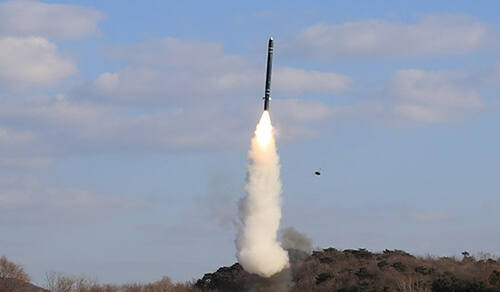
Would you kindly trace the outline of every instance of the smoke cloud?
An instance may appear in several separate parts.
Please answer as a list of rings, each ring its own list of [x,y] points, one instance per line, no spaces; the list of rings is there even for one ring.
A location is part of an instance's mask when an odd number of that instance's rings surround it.
[[[248,166],[247,181],[245,186],[246,196],[242,201],[240,207],[240,218],[242,225],[236,243],[238,249],[237,254],[238,261],[246,271],[264,277],[269,277],[281,271],[289,266],[289,260],[287,252],[282,248],[277,238],[277,233],[281,218],[281,197],[282,187],[280,179],[280,169],[279,158],[274,139],[274,135],[269,113],[264,111],[251,142],[251,146],[248,155],[250,161]]]
[[[287,227],[281,231],[281,241],[282,247],[288,250],[291,249],[299,250],[308,254],[311,254],[313,249],[312,240],[302,233],[298,232],[295,228],[291,227]]]

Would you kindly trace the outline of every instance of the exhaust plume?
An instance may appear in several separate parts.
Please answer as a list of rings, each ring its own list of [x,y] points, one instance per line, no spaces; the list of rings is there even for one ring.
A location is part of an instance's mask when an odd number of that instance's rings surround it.
[[[308,255],[312,253],[313,248],[312,244],[312,240],[305,234],[298,231],[293,227],[289,227],[281,230],[281,243],[283,248],[287,250],[292,249],[302,251]]]
[[[264,277],[269,277],[281,271],[289,266],[288,254],[281,246],[277,238],[277,234],[281,217],[281,187],[279,157],[277,153],[269,111],[264,111],[255,131],[248,154],[250,162],[248,166],[247,181],[245,186],[246,196],[242,201],[240,207],[240,218],[242,225],[236,242],[237,248],[237,257],[239,262],[246,271]]]

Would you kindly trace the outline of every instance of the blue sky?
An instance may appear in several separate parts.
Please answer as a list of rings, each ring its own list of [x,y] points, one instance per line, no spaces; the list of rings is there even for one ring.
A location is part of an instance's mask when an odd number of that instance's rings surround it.
[[[500,139],[495,126],[499,124],[500,48],[499,1],[439,1],[337,1],[325,2],[255,1],[245,4],[232,1],[203,2],[135,1],[7,1],[0,4],[0,253],[24,265],[36,282],[43,283],[44,273],[50,271],[89,275],[105,282],[151,281],[166,275],[177,281],[190,280],[235,261],[236,205],[242,196],[249,141],[262,108],[267,38],[275,36],[275,57],[271,111],[282,165],[283,197],[283,226],[292,226],[311,237],[316,247],[401,249],[420,255],[459,255],[462,251],[500,253],[500,155]],[[320,178],[311,174],[321,168]]]

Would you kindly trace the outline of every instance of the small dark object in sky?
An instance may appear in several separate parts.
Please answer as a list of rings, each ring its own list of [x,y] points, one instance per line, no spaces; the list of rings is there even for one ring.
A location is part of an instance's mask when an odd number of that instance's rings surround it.
[[[321,172],[320,171],[316,171],[313,173],[317,176],[320,176],[321,174]]]

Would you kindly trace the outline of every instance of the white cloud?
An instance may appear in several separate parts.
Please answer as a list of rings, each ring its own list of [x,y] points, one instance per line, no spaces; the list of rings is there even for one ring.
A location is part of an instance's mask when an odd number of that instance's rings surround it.
[[[80,38],[98,33],[98,23],[103,17],[101,13],[96,10],[82,7],[77,5],[49,4],[32,0],[14,0],[0,3],[0,35],[19,36],[41,36],[49,38],[66,39],[71,39]]]
[[[51,164],[52,160],[46,157],[18,157],[9,155],[11,156],[5,158],[0,157],[0,167],[7,169],[37,170],[41,169],[45,169]]]
[[[321,102],[297,99],[277,99],[273,101],[272,114],[277,132],[279,138],[285,140],[316,136],[317,132],[313,128],[309,127],[311,124],[331,118],[337,113],[336,108]]]
[[[284,67],[286,68],[280,68],[275,71],[273,84],[278,92],[282,92],[285,94],[295,94],[295,95],[306,92],[317,93],[321,93],[333,95],[343,92],[347,89],[351,81],[351,79],[347,76],[335,73],[315,71],[308,71],[299,69]]]
[[[116,101],[123,101],[143,103],[157,103],[184,104],[192,101],[203,102],[208,97],[218,99],[247,92],[252,87],[256,87],[258,76],[249,63],[240,56],[225,54],[220,44],[180,40],[172,38],[165,38],[127,48],[118,48],[110,53],[116,57],[123,59],[126,65],[125,69],[119,72],[106,72],[101,74],[84,94],[90,94],[98,96],[112,97]]]
[[[107,93],[111,93],[117,90],[118,89],[119,81],[119,77],[117,73],[113,73],[105,72],[107,73],[103,73],[94,81],[94,85],[97,90]]]
[[[414,105],[402,104],[404,105],[395,105],[393,109],[396,115],[412,121],[422,122],[429,123],[434,123],[443,121],[446,119],[440,111],[428,106]]]
[[[481,98],[477,92],[460,85],[460,76],[456,76],[451,72],[443,72],[445,71],[436,72],[410,69],[412,70],[400,70],[396,72],[392,79],[390,84],[391,90],[394,94],[411,102],[418,102],[423,104],[442,105],[456,107],[477,108],[483,105]]]
[[[86,152],[101,152],[112,151],[118,147],[123,150],[146,150],[150,149],[163,150],[189,149],[201,147],[208,148],[233,147],[242,143],[246,134],[250,133],[250,129],[247,125],[252,122],[250,112],[243,107],[215,105],[211,107],[192,107],[187,110],[180,109],[176,110],[168,109],[159,111],[151,109],[138,113],[126,107],[97,104],[76,103],[64,100],[60,101],[54,99],[54,101],[36,105],[28,102],[6,103],[0,103],[0,120],[7,126],[20,128],[16,131],[7,132],[5,140],[0,139],[0,158],[23,153],[38,157],[57,155],[58,156]],[[36,134],[31,141],[15,147],[10,145],[15,141],[23,142],[24,133],[35,132]]]
[[[20,164],[13,164],[12,158],[22,158],[26,167],[31,165],[36,166],[39,159],[86,153],[100,153],[113,152],[118,148],[124,151],[178,151],[194,149],[217,149],[246,148],[261,109],[260,98],[237,104],[218,104],[186,107],[175,109],[166,108],[161,110],[144,108],[141,112],[122,106],[93,103],[79,103],[69,100],[60,100],[54,97],[52,101],[38,104],[23,101],[11,102],[0,102],[0,120],[5,127],[0,136],[0,163],[12,167],[23,167],[21,160],[16,159]],[[280,131],[280,139],[294,139],[314,135],[314,131],[308,127],[317,122],[331,117],[335,112],[331,106],[318,102],[295,99],[276,99],[273,114]]]
[[[272,102],[275,103],[273,112],[283,120],[290,121],[303,122],[318,121],[331,117],[335,112],[333,107],[323,103],[315,101],[304,100],[298,99],[278,99]]]
[[[401,70],[396,72],[389,82],[389,94],[394,100],[394,110],[395,114],[413,121],[422,122],[438,122],[457,118],[465,114],[479,110],[483,107],[483,101],[478,92],[462,84],[467,77],[455,72],[446,72],[444,71],[436,72],[420,70]]]
[[[40,146],[38,142],[40,141],[38,135],[33,131],[29,129],[22,129],[8,128],[0,125],[0,169],[18,169],[27,170],[42,169],[46,167],[50,164],[51,160],[47,157],[41,156],[36,153],[38,151],[33,151],[33,148],[39,149]]]
[[[91,84],[91,91],[98,95],[107,95],[124,100],[142,103],[159,102],[176,104],[192,100],[201,101],[207,97],[219,97],[247,90],[257,79],[249,63],[243,57],[225,54],[221,45],[214,43],[180,40],[173,38],[164,38],[158,40],[133,46],[129,48],[117,48],[112,53],[115,57],[124,59],[127,65],[125,69],[119,72],[106,72],[102,74]]]
[[[430,223],[434,224],[451,219],[449,215],[443,212],[437,211],[410,211],[408,215],[410,219],[414,220],[421,223]]]
[[[478,48],[487,41],[487,25],[466,15],[444,14],[437,14],[424,17],[413,24],[400,23],[383,20],[369,20],[345,23],[336,25],[316,24],[301,31],[286,44],[286,49],[295,53],[316,58],[333,59],[348,56],[364,56],[405,57],[450,54],[463,54]]]
[[[396,124],[400,125],[410,123],[440,123],[459,120],[485,109],[486,103],[478,89],[487,79],[473,72],[459,71],[430,71],[409,69],[396,71],[387,81],[383,89],[376,89],[369,93],[365,92],[365,96],[350,104],[344,105],[337,105],[333,110],[336,118],[346,118],[356,120],[363,120],[367,122],[379,122],[383,124]]]
[[[76,73],[77,71],[75,64],[70,60],[65,59],[60,56],[55,45],[44,38],[38,37],[27,37],[23,38],[15,37],[0,38],[0,84],[3,88],[14,89],[23,89],[33,87],[54,85],[61,80]]]
[[[3,127],[0,127],[0,149],[11,148],[11,147],[16,148],[20,146],[28,144],[33,142],[35,136],[32,132],[28,131],[17,131]]]

